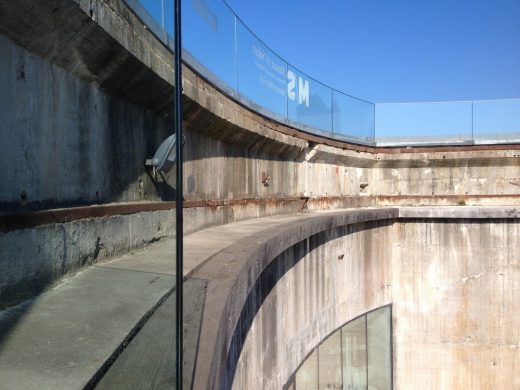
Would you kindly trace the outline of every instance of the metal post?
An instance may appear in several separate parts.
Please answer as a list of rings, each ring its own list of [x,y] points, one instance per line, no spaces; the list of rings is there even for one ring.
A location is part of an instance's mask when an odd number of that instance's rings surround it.
[[[176,389],[182,390],[183,337],[183,153],[182,130],[182,76],[181,72],[182,62],[181,29],[181,0],[174,0],[174,69],[175,73],[174,78],[174,122],[176,145],[176,229]]]

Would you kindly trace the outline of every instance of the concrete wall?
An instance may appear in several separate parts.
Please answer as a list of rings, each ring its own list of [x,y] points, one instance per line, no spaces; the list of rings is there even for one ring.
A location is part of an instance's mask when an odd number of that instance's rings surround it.
[[[148,111],[103,93],[93,85],[40,58],[15,44],[5,37],[0,36],[0,46],[2,53],[0,60],[0,89],[5,92],[0,95],[1,114],[0,119],[0,130],[3,140],[0,147],[3,162],[0,172],[0,209],[5,210],[32,208],[51,208],[71,205],[154,199],[158,198],[143,165],[143,161],[153,153],[155,145],[169,133],[167,122]]]
[[[171,175],[154,185],[143,164],[144,159],[151,157],[161,141],[171,133],[171,103],[173,88],[172,53],[119,1],[84,2],[72,0],[35,4],[28,0],[20,0],[15,7],[6,0],[0,20],[0,45],[3,55],[0,61],[0,86],[4,92],[0,97],[1,110],[0,129],[3,139],[0,151],[6,162],[0,169],[0,210],[36,209],[108,202],[172,199],[175,187]],[[520,193],[520,154],[518,146],[382,149],[358,146],[311,135],[276,123],[249,110],[224,94],[188,67],[184,67],[183,82],[186,136],[185,187],[187,200],[290,196],[333,197],[365,195],[513,195]],[[264,176],[269,176],[268,185],[263,184]]]
[[[106,203],[172,200],[176,191],[172,173],[154,181],[143,165],[144,159],[151,157],[162,140],[171,133],[171,103],[173,88],[172,54],[120,0],[72,0],[41,2],[0,0],[0,134],[2,138],[0,145],[0,213],[8,213]],[[520,146],[380,149],[349,144],[316,136],[276,123],[242,106],[185,65],[183,77],[186,137],[184,171],[185,199],[194,200],[282,199],[280,203],[268,206],[260,201],[220,210],[192,210],[185,231],[192,231],[209,225],[265,215],[300,211],[292,205],[282,204],[285,197],[312,197],[309,209],[382,204],[456,204],[462,196],[467,204],[519,204]],[[129,233],[132,218],[122,217],[123,225],[113,224],[106,219],[77,221],[77,231],[100,225],[99,234],[85,233],[85,239],[63,241],[55,231],[68,231],[69,226],[56,224],[12,232],[0,232],[1,269],[5,270],[0,292],[4,301],[16,300],[20,289],[33,292],[67,273],[101,258],[96,242],[103,242],[109,257],[137,247],[129,237],[122,239],[113,227]],[[171,234],[171,230],[147,230],[146,226],[158,226],[153,213],[143,213],[143,243]],[[69,245],[83,248],[79,256],[74,249],[61,251]],[[170,229],[174,223],[165,220],[164,227]],[[438,199],[431,195],[456,197]],[[407,195],[419,197],[402,199]]]
[[[115,216],[108,218],[89,219],[59,224],[44,225],[34,228],[10,231],[0,234],[0,308],[16,304],[38,293],[66,274],[97,262],[144,246],[169,235],[175,225],[175,209],[157,212]]]
[[[404,155],[399,158],[387,158],[372,170],[373,194],[418,195],[468,195],[485,194],[490,195],[517,194],[520,184],[520,161],[519,154],[514,150],[476,151],[442,153],[419,153]]]
[[[3,230],[0,222],[0,310],[4,307],[16,304],[39,293],[67,274],[75,272],[82,268],[147,246],[155,242],[173,237],[175,230],[175,208],[154,211],[127,213],[123,215],[116,214],[99,217],[85,217],[67,222],[60,221],[56,216],[50,215],[51,219],[56,217],[56,223],[45,223],[38,226]],[[184,210],[184,233],[189,234],[207,227],[267,216],[299,212],[303,203],[297,199],[285,202],[242,202],[238,204],[227,204],[202,207],[189,207]]]
[[[408,219],[361,223],[327,231],[311,237],[285,251],[265,269],[253,288],[243,309],[234,335],[246,332],[237,338],[243,340],[232,345],[230,354],[238,353],[239,357],[228,356],[228,379],[224,379],[224,389],[233,384],[232,389],[281,388],[310,351],[327,335],[351,319],[367,311],[386,304],[393,304],[394,387],[398,389],[434,388],[439,389],[511,389],[520,387],[520,380],[515,373],[520,369],[520,317],[516,315],[520,306],[520,290],[517,285],[520,275],[520,225],[517,220],[433,219]],[[234,371],[234,359],[238,360]]]

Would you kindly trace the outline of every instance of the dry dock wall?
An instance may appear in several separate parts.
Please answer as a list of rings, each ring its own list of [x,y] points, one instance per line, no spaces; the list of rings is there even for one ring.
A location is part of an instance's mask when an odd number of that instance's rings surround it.
[[[226,267],[213,274],[206,273],[213,265],[208,264],[198,272],[209,279],[208,296],[211,306],[206,305],[194,388],[281,389],[307,355],[325,337],[348,321],[372,309],[391,303],[393,315],[393,363],[394,389],[434,388],[439,389],[520,389],[520,379],[516,374],[520,368],[520,318],[517,314],[520,307],[520,227],[517,210],[507,212],[472,209],[414,210],[402,208],[393,218],[392,210],[367,210],[365,214],[350,213],[312,218],[251,238],[251,244],[239,243],[242,253],[234,255],[229,251],[224,255]],[[217,332],[214,327],[217,308],[221,309],[221,322]],[[209,262],[221,261],[218,256]],[[299,238],[303,239],[291,246]]]

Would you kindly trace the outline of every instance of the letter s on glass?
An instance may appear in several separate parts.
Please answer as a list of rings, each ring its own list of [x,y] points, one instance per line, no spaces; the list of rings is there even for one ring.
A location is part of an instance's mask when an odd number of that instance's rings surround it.
[[[287,74],[288,83],[287,86],[287,94],[290,100],[295,100],[296,96],[295,88],[296,84],[296,78],[295,73],[288,69]]]

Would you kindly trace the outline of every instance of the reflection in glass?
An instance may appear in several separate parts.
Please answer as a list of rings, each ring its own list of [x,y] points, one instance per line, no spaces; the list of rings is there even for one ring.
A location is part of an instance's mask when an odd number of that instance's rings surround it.
[[[182,26],[183,46],[195,59],[220,80],[224,81],[227,86],[236,89],[235,33],[235,16],[231,11],[222,1],[208,0],[192,0],[186,1],[182,9],[183,22]]]
[[[299,390],[318,390],[318,350],[316,349],[307,359],[300,368],[296,374],[295,381],[295,388]]]
[[[378,310],[367,314],[367,321],[368,355],[368,382],[369,388],[376,390],[391,390],[391,362],[390,358],[391,354],[391,335],[389,330],[391,325],[391,319],[390,310]]]
[[[336,332],[321,344],[319,348],[319,389],[341,389],[342,380],[341,365],[341,332]]]
[[[360,390],[366,388],[367,351],[366,338],[366,316],[362,316],[344,326],[341,331],[342,338],[343,360],[343,390]]]
[[[300,368],[285,386],[285,389],[296,390],[318,389],[323,390],[331,389],[354,390],[392,390],[392,359],[391,336],[391,306],[386,306],[361,316],[338,329],[326,338],[312,353],[304,362]]]
[[[350,96],[337,91],[333,91],[333,128],[334,134],[342,135],[351,138],[355,138],[368,141],[373,141],[374,137],[374,127],[375,123],[374,112],[374,104]]]
[[[332,132],[332,89],[310,78],[306,75],[289,66],[287,73],[287,91],[288,119],[295,122],[317,129]]]
[[[474,139],[488,139],[492,137],[504,138],[505,139],[513,134],[520,135],[520,99],[513,99],[509,100],[485,101],[479,101],[473,102],[473,117]]]
[[[285,118],[287,111],[286,89],[287,79],[287,65],[284,61],[265,45],[249,30],[237,18],[237,55],[238,85],[237,89],[239,93],[260,106],[267,109],[273,113]]]

